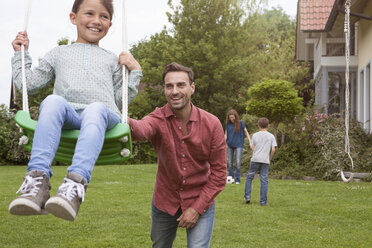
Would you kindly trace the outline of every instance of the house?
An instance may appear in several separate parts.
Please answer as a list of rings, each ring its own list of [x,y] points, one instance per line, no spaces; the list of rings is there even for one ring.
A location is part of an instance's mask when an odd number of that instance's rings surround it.
[[[298,0],[297,13],[296,58],[299,61],[313,62],[314,71],[315,93],[315,102],[318,108],[324,112],[330,114],[343,114],[345,109],[345,73],[346,67],[344,23],[345,21],[345,6],[346,0]],[[350,52],[349,67],[349,82],[350,92],[349,104],[351,117],[358,120],[368,133],[371,133],[372,127],[370,120],[372,112],[371,93],[371,73],[372,51],[372,0],[351,0],[350,11],[350,37],[349,48]]]

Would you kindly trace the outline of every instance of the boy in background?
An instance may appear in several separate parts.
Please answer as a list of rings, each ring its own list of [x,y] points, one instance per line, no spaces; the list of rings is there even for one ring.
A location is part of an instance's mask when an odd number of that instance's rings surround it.
[[[258,122],[258,126],[260,131],[253,134],[250,146],[253,153],[252,155],[250,167],[247,174],[245,188],[245,193],[244,197],[247,204],[250,203],[251,197],[251,190],[252,182],[254,178],[256,172],[259,171],[260,175],[260,182],[261,186],[260,193],[260,203],[263,207],[267,205],[268,179],[268,171],[270,162],[275,152],[275,148],[277,145],[274,135],[267,131],[269,126],[269,120],[266,118],[260,118]]]

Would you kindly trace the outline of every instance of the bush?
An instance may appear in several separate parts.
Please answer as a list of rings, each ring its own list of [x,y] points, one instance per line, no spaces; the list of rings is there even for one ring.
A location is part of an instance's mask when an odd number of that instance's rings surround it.
[[[21,136],[20,129],[16,125],[14,118],[14,114],[4,105],[0,105],[0,113],[1,117],[0,122],[0,165],[19,164],[25,164],[29,159],[29,153],[22,148],[18,143]]]
[[[326,119],[322,124],[320,128],[320,132],[316,134],[317,144],[319,147],[321,159],[317,160],[314,166],[315,171],[325,179],[337,179],[340,169],[348,171],[352,171],[351,162],[345,150],[345,127],[343,119],[333,116]],[[351,154],[354,164],[354,172],[372,172],[372,162],[370,158],[370,152],[372,148],[372,140],[371,135],[366,134],[365,131],[357,121],[353,120],[350,123],[349,131]]]
[[[278,148],[271,165],[271,169],[273,173],[279,175],[297,177],[310,176],[325,180],[340,180],[340,170],[351,171],[351,164],[350,160],[345,152],[345,130],[344,119],[334,116],[328,116],[313,110],[313,112],[303,117],[297,117],[294,122],[282,131],[285,136],[285,143]],[[371,135],[367,135],[358,122],[354,120],[350,122],[349,132],[351,151],[351,156],[354,162],[354,172],[368,172],[372,171],[372,162],[369,157],[372,151],[372,140]]]
[[[157,156],[150,142],[146,141],[147,142],[134,141],[132,144],[133,153],[132,156],[128,162],[128,164],[137,164],[156,163],[157,159]]]

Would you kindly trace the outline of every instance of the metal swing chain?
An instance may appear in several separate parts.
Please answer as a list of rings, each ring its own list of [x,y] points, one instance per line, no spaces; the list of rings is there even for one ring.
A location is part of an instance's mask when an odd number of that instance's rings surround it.
[[[345,21],[344,25],[345,39],[345,55],[346,61],[345,80],[346,84],[345,91],[345,143],[345,152],[348,156],[351,162],[351,169],[354,170],[354,167],[353,160],[350,153],[349,126],[349,120],[350,116],[349,109],[349,100],[350,96],[349,87],[349,78],[350,72],[349,74],[350,60],[350,10],[351,0],[346,0],[345,7]],[[350,182],[353,178],[353,173],[351,173],[349,178],[347,179],[344,174],[342,170],[340,172],[342,180],[345,182]]]

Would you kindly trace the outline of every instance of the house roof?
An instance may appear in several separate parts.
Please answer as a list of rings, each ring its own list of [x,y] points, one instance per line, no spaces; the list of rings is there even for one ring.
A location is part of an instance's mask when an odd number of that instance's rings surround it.
[[[300,15],[300,31],[324,31],[331,12],[336,0],[299,0]]]

